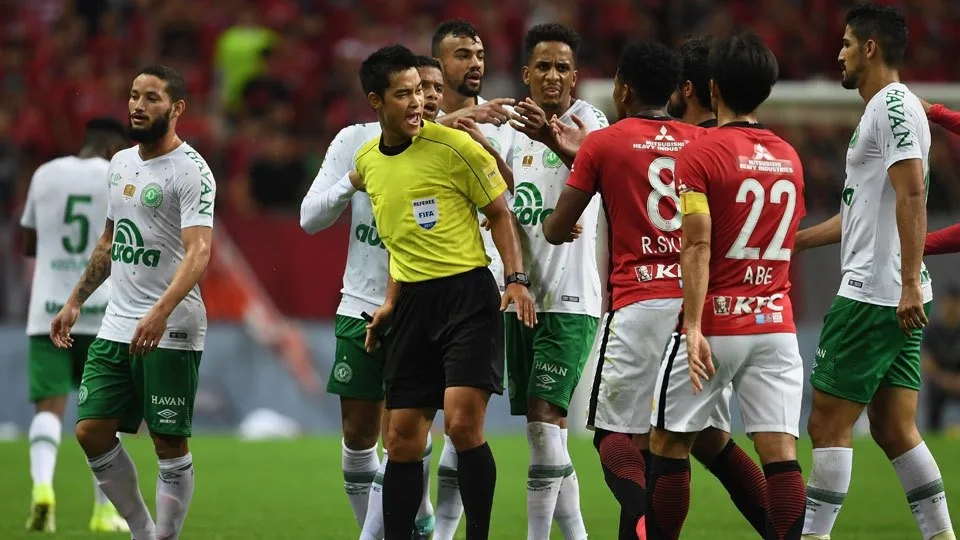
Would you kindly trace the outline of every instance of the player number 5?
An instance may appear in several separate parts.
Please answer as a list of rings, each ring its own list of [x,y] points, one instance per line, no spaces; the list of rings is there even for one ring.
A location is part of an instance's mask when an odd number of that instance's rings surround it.
[[[726,256],[731,259],[746,260],[755,260],[760,258],[760,248],[747,246],[760,219],[766,200],[766,194],[764,188],[756,179],[747,178],[742,183],[736,197],[737,203],[747,203],[748,193],[753,195],[752,205],[747,218],[738,236]],[[797,194],[795,185],[791,180],[781,179],[774,184],[770,192],[770,204],[783,204],[783,196],[787,195],[786,208],[778,227],[762,257],[764,260],[779,261],[791,261],[791,250],[783,247],[784,242],[795,212]]]
[[[682,218],[679,212],[679,198],[676,193],[673,176],[675,165],[675,158],[663,156],[653,160],[648,169],[648,177],[652,190],[647,201],[647,210],[650,221],[660,230],[666,232],[676,231],[680,228]],[[663,198],[670,198],[677,209],[671,219],[664,219],[660,211],[660,203]],[[670,182],[665,184],[661,178],[662,173],[666,170],[670,171]]]
[[[88,204],[92,202],[92,197],[88,195],[68,195],[64,217],[64,223],[68,225],[74,223],[79,224],[79,234],[76,242],[71,238],[67,236],[62,237],[62,243],[63,247],[68,253],[75,254],[84,253],[88,244],[90,223],[88,217],[81,213],[77,213],[76,205],[83,204]]]

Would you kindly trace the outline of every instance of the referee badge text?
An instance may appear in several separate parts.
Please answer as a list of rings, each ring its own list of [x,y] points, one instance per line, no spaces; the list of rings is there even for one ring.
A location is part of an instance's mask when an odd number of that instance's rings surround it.
[[[426,197],[412,200],[412,209],[414,218],[417,224],[422,228],[426,230],[430,230],[436,225],[439,218],[439,209],[436,197]]]

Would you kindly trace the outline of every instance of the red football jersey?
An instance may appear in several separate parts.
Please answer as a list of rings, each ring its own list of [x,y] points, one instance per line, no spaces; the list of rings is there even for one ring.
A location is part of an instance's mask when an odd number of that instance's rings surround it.
[[[802,164],[794,148],[769,130],[755,124],[732,123],[713,130],[686,148],[679,157],[676,170],[678,192],[705,193],[712,218],[712,229],[709,285],[702,321],[704,335],[746,335],[796,331],[790,300],[790,262],[799,223],[805,213]]]
[[[664,117],[636,116],[624,119],[606,128],[589,133],[577,154],[567,184],[588,193],[600,192],[608,226],[608,238],[610,257],[608,287],[612,293],[612,310],[643,300],[681,298],[679,261],[681,219],[673,175],[676,156],[686,144],[706,133],[704,129]]]

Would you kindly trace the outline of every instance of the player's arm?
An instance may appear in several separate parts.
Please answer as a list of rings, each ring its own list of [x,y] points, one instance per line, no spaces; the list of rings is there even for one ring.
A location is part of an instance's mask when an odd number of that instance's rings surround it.
[[[953,111],[940,104],[932,104],[920,98],[921,104],[930,122],[937,124],[955,134],[960,135],[960,112]]]
[[[328,149],[319,171],[301,205],[300,223],[303,230],[309,234],[314,234],[334,224],[347,206],[356,190],[352,184],[348,175],[353,165],[353,158],[358,146],[357,137],[353,134],[360,128],[351,126],[340,131]]]
[[[897,162],[888,168],[888,172],[896,194],[896,217],[901,246],[901,269],[903,285],[920,286],[920,273],[926,237],[927,218],[926,213],[926,182],[924,176],[922,160],[918,159],[908,159]]]
[[[933,255],[955,253],[960,252],[960,223],[926,234],[924,255]]]
[[[683,279],[683,318],[684,328],[700,330],[702,318],[702,313],[708,287],[711,244],[712,221],[706,196],[699,192],[690,191],[681,194],[681,207],[683,214],[681,227],[682,233],[680,262]]]
[[[838,213],[833,217],[819,224],[798,231],[795,242],[794,252],[798,252],[803,250],[840,243],[842,234],[841,223],[841,215]]]
[[[74,289],[66,303],[70,306],[79,309],[85,302],[111,274],[111,254],[114,232],[114,221],[108,218],[105,223],[104,230],[91,254],[86,268],[80,281]]]
[[[466,132],[488,153],[496,160],[497,168],[507,185],[507,189],[513,194],[515,186],[513,173],[511,168],[500,154],[490,143],[480,130],[478,125],[473,119],[467,118],[463,118],[454,123],[453,127]]]

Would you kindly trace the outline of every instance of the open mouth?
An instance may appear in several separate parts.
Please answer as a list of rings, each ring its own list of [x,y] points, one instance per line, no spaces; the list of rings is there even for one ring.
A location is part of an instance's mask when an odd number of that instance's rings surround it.
[[[149,118],[145,115],[131,115],[130,118],[131,123],[137,125],[143,124],[148,122]]]
[[[414,127],[418,127],[421,123],[421,114],[419,111],[405,115],[405,123],[409,126]]]
[[[437,106],[436,104],[432,102],[428,102],[423,105],[423,112],[432,114],[436,112],[437,112]]]
[[[476,72],[477,73],[471,73],[466,76],[465,81],[472,85],[478,85],[481,83],[482,77],[480,73]]]
[[[544,91],[544,97],[551,98],[555,99],[560,97],[561,93],[561,89],[558,87],[546,87]]]

